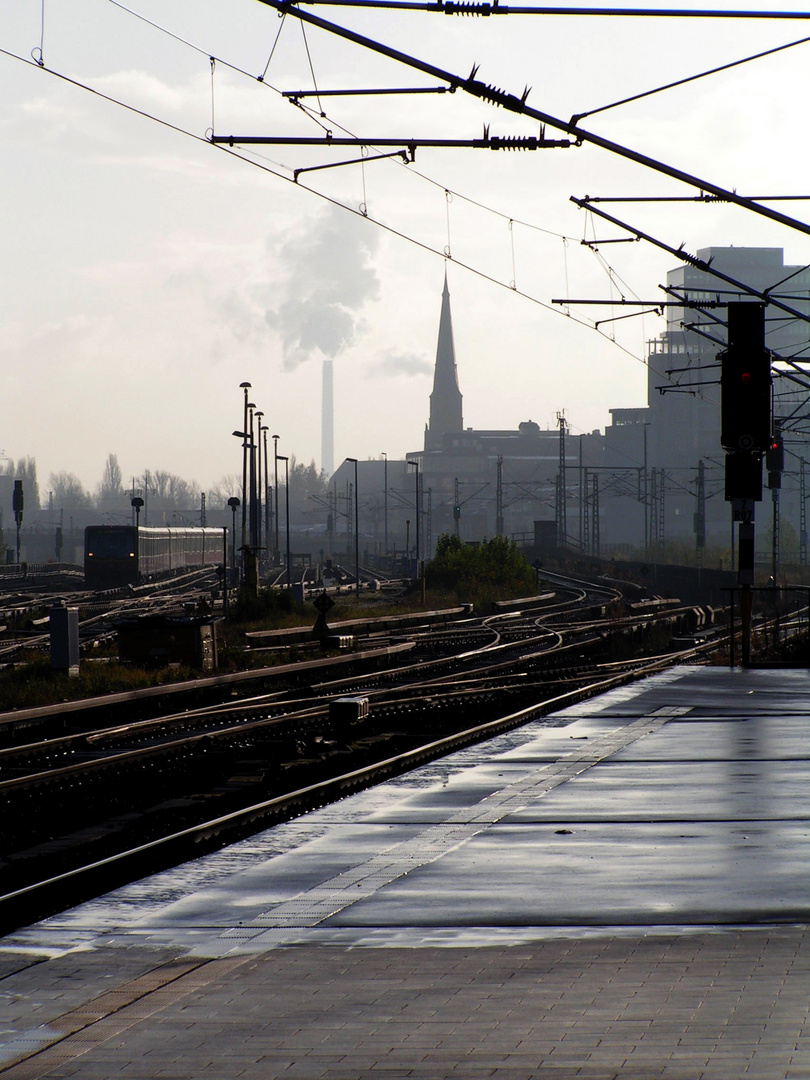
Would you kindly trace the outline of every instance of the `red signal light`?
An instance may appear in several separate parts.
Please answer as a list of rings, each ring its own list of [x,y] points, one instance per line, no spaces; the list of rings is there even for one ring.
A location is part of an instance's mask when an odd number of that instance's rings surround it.
[[[748,372],[743,372],[740,377],[743,385],[748,385],[751,381],[751,374]]]

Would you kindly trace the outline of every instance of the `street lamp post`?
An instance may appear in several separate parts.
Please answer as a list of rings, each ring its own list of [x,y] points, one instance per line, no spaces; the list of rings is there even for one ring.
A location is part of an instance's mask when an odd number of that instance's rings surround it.
[[[242,508],[241,523],[241,549],[245,548],[247,544],[246,519],[247,504],[246,491],[247,487],[248,451],[248,391],[251,387],[251,383],[246,381],[239,384],[244,393],[242,436],[243,442],[242,485],[242,495],[241,504]],[[240,434],[234,431],[235,435]]]
[[[291,564],[290,537],[289,489],[289,458],[286,456],[278,455],[277,460],[285,463],[285,495],[286,557],[287,579],[288,587],[292,589]]]
[[[262,424],[261,423],[264,413],[257,409],[255,413],[256,427],[255,441],[256,445],[256,531],[255,546],[258,553],[262,546],[262,509],[263,505],[262,488],[262,461],[261,450],[262,446],[261,439]]]
[[[384,460],[384,553],[387,558],[388,552],[388,484],[387,480],[388,470],[388,454],[382,451],[382,456]]]
[[[360,586],[359,569],[359,510],[358,487],[358,458],[347,457],[345,460],[354,464],[354,473],[355,481],[354,485],[355,535],[355,551],[356,595],[359,599]]]
[[[247,427],[242,431],[236,430],[232,432],[233,436],[243,439],[243,483],[241,504],[242,508],[241,531],[241,537],[242,541],[240,550],[242,552],[241,565],[244,577],[244,569],[246,562],[244,554],[248,549],[247,538],[245,508],[245,484],[247,480],[247,457],[248,449],[251,448],[251,454],[253,441],[251,437],[250,432]],[[248,488],[247,496],[250,497],[250,492]]]
[[[232,509],[232,552],[231,565],[232,571],[235,570],[236,562],[236,512],[241,502],[238,497],[233,496],[228,499],[227,504]]]
[[[419,462],[414,460],[409,460],[408,465],[415,468],[415,523],[416,545],[416,555],[417,567],[420,560],[420,508],[419,504],[420,500],[419,477]]]
[[[248,511],[250,547],[254,553],[257,547],[256,528],[256,446],[254,435],[254,415],[256,408],[255,403],[249,402],[248,406],[249,414],[249,424],[245,429],[249,436],[249,507]]]
[[[280,548],[279,543],[279,521],[280,517],[279,504],[278,471],[278,455],[277,451],[279,435],[273,435],[274,447],[274,470],[275,520],[274,564],[278,561]]]
[[[263,493],[264,497],[264,509],[265,507],[263,542],[265,553],[265,559],[269,558],[269,540],[272,517],[272,503],[270,495],[271,488],[269,483],[267,434],[269,430],[268,425],[262,425],[261,432],[263,439],[264,467],[264,489]]]

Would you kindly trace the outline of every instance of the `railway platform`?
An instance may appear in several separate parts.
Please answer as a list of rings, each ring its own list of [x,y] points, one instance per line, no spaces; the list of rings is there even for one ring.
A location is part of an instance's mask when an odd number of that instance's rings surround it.
[[[0,940],[0,1073],[4,1080],[75,1077],[85,1080],[272,1080],[277,1077],[317,1080],[484,1078],[735,1080],[810,1078],[810,671],[691,668],[675,669],[526,725],[201,859],[118,890]]]

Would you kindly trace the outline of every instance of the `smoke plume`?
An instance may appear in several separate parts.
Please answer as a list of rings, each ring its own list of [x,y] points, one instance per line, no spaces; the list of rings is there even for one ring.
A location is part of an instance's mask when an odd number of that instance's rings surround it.
[[[289,232],[276,244],[270,241],[273,254],[284,268],[285,279],[277,305],[265,311],[265,321],[280,335],[285,367],[290,371],[318,352],[324,357],[333,359],[354,342],[365,328],[360,313],[364,305],[379,296],[380,283],[371,261],[378,245],[378,235],[372,227],[334,207],[329,207],[316,218]]]

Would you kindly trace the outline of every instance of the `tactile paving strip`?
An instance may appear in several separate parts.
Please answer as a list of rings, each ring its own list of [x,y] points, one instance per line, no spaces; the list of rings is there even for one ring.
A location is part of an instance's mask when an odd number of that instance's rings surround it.
[[[417,868],[432,863],[466,843],[489,826],[516,812],[573,777],[577,776],[646,735],[654,733],[672,719],[692,711],[690,707],[664,707],[604,735],[543,766],[530,776],[517,781],[484,798],[478,806],[457,811],[439,825],[433,825],[419,834],[380,853],[367,861],[257,915],[251,921],[252,927],[265,927],[275,929],[274,942],[280,945],[285,941],[282,931],[285,927],[293,931],[308,927],[315,927]],[[230,930],[222,937],[233,936]]]

